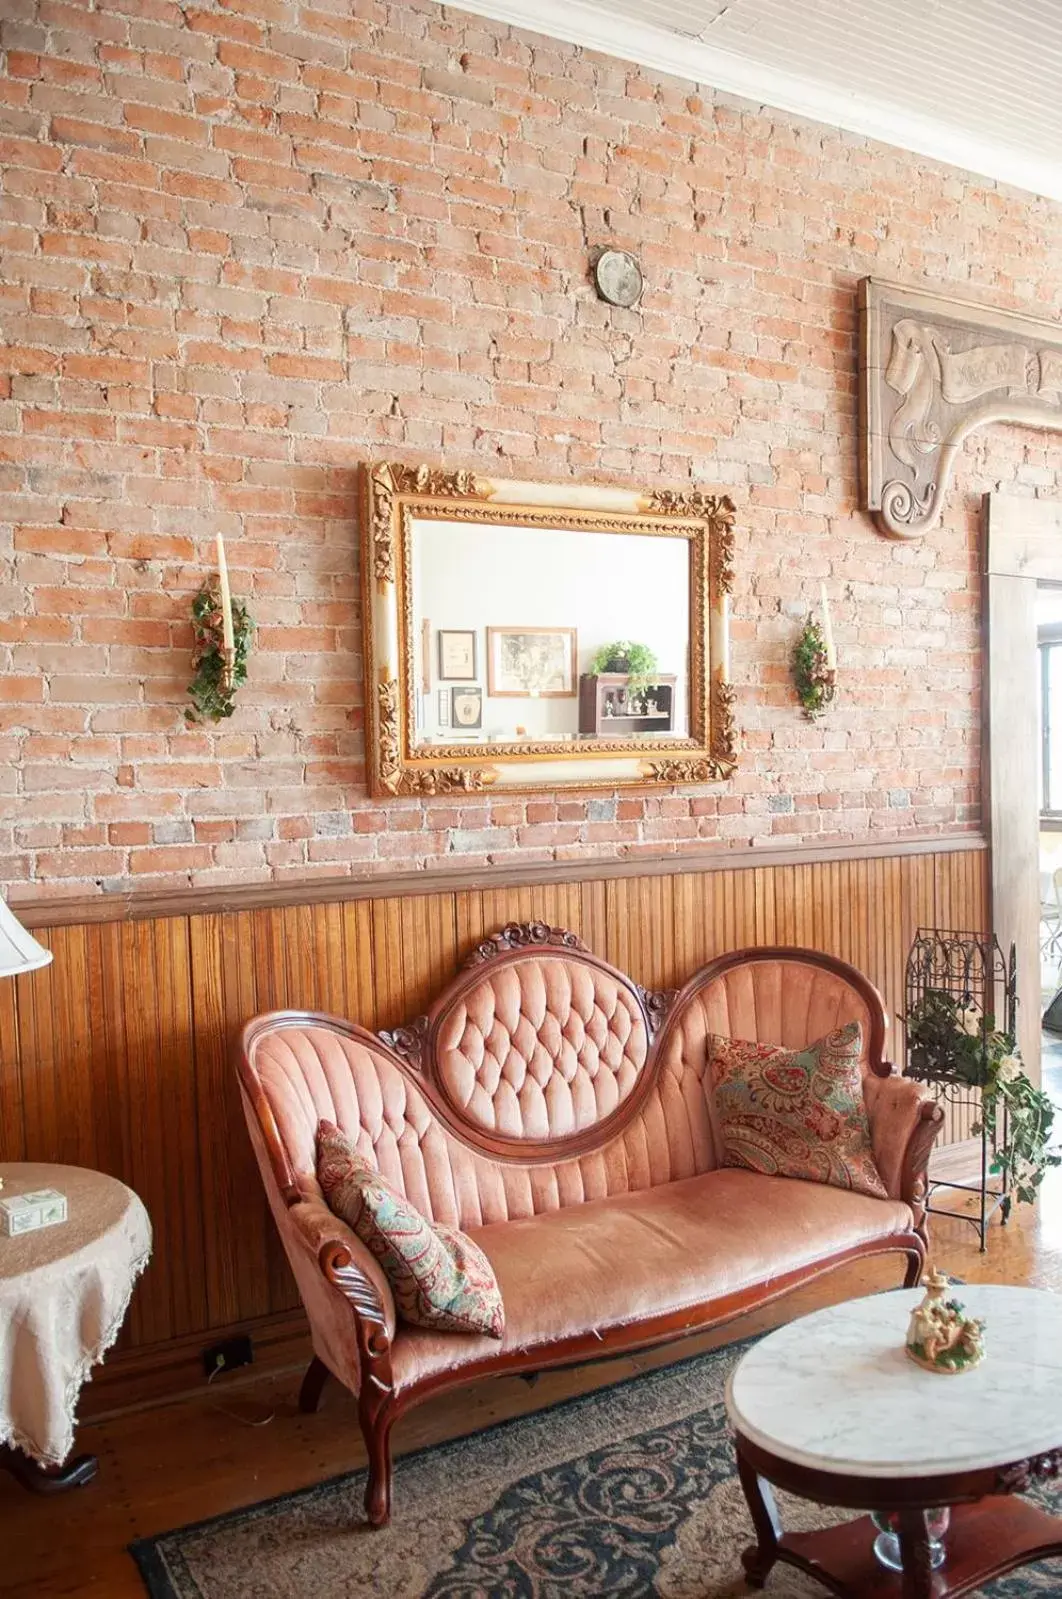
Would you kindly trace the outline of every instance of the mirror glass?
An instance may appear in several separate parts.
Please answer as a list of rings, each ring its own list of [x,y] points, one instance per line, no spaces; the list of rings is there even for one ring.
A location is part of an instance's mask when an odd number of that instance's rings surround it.
[[[414,517],[409,522],[409,556],[417,745],[492,743],[592,743],[618,739],[644,742],[689,737],[690,544],[685,537]]]

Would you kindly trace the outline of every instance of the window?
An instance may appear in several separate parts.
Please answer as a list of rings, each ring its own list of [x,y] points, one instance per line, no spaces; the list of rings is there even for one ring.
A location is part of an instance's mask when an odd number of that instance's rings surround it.
[[[1041,815],[1062,827],[1062,624],[1055,623],[1040,627],[1038,632],[1040,721],[1041,725]]]

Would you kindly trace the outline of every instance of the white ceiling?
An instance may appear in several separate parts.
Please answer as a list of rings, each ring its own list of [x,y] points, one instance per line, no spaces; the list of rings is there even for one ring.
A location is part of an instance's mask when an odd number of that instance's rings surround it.
[[[1062,0],[460,0],[460,8],[495,18],[887,142],[1062,200]]]

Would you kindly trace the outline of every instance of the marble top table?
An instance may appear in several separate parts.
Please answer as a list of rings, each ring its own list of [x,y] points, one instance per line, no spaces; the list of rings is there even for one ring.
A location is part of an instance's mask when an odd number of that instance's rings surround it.
[[[824,1309],[782,1327],[756,1344],[738,1363],[727,1386],[726,1404],[737,1442],[739,1471],[759,1540],[743,1557],[749,1582],[761,1587],[776,1560],[812,1572],[836,1594],[872,1599],[887,1595],[931,1599],[969,1593],[997,1574],[1062,1553],[1062,1522],[1015,1495],[1040,1477],[1062,1476],[1062,1296],[1039,1290],[981,1284],[956,1288],[956,1297],[986,1324],[984,1362],[973,1370],[952,1376],[926,1371],[906,1357],[904,1343],[910,1312],[923,1296],[922,1289],[888,1292]],[[874,1531],[866,1517],[815,1533],[783,1534],[768,1482],[823,1504],[896,1513],[905,1566],[903,1577],[890,1574],[872,1558]],[[930,1569],[924,1509],[952,1506],[945,1565],[936,1574]],[[1059,1583],[1048,1575],[1044,1593],[1058,1592]]]
[[[114,1178],[95,1171],[53,1164],[0,1163],[4,1197],[50,1187],[65,1193],[69,1212],[64,1222],[11,1238],[0,1235],[0,1464],[15,1472],[26,1485],[45,1491],[87,1480],[95,1465],[88,1456],[61,1471],[73,1445],[77,1405],[82,1385],[118,1335],[135,1282],[151,1254],[151,1225],[138,1196]]]

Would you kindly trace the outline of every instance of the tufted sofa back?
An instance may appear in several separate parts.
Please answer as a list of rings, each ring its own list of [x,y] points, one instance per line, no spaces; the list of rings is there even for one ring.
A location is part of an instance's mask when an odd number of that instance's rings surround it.
[[[603,965],[573,956],[531,952],[494,965],[481,976],[477,971],[438,1011],[431,1034],[428,1068],[445,1100],[464,1123],[517,1145],[564,1138],[607,1120],[628,1099],[646,1065],[649,1042],[644,1006],[634,987]]]
[[[807,951],[747,950],[720,958],[695,976],[682,992],[673,1021],[680,1024],[687,1049],[698,1052],[709,1034],[799,1050],[854,1020],[862,1025],[864,1045],[864,1073],[880,1065],[884,1044],[885,1020],[881,999],[863,976],[842,963]]]
[[[865,1021],[871,1056],[879,1060],[884,1014],[870,984],[838,963],[793,952],[769,962],[756,952],[725,958],[697,975],[679,995],[646,995],[631,981],[590,954],[572,935],[541,928],[533,940],[510,928],[483,944],[426,1017],[410,1028],[376,1036],[350,1022],[307,1013],[279,1012],[258,1018],[244,1030],[240,1067],[247,1113],[267,1154],[272,1177],[288,1201],[317,1190],[314,1165],[316,1127],[323,1117],[336,1122],[389,1180],[432,1220],[468,1228],[691,1177],[718,1164],[705,1046],[710,1031],[799,1047],[851,1018]],[[671,1006],[654,1039],[655,1022]]]

